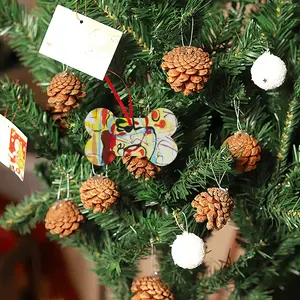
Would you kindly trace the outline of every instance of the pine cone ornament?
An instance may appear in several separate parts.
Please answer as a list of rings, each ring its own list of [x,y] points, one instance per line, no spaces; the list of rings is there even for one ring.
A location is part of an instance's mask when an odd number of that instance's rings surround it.
[[[155,178],[156,174],[160,171],[160,168],[151,162],[145,157],[139,158],[141,157],[134,157],[129,156],[125,157],[122,157],[122,161],[126,166],[129,172],[131,172],[136,179],[138,179],[143,176],[147,182],[150,178]]]
[[[81,99],[85,97],[86,93],[82,89],[86,86],[81,83],[78,77],[71,73],[66,72],[62,72],[54,76],[50,84],[47,89],[47,95],[49,96],[47,109],[48,109],[52,116],[53,120],[60,120],[66,117],[71,110],[79,106],[81,102]]]
[[[118,188],[115,182],[108,178],[104,176],[95,176],[90,178],[81,185],[80,192],[81,196],[81,200],[84,205],[86,209],[93,208],[93,212],[96,213],[100,212],[105,213],[107,209],[111,207],[118,199],[120,195],[118,191]]]
[[[186,97],[194,92],[198,93],[203,89],[204,85],[208,80],[211,73],[211,67],[213,63],[210,58],[208,53],[203,50],[203,49],[191,46],[188,47],[184,46],[182,47],[178,47],[172,50],[166,54],[163,58],[162,69],[168,71],[168,77],[167,81],[175,92],[183,92]]]
[[[227,222],[233,209],[234,205],[234,201],[229,195],[227,191],[219,188],[208,188],[207,192],[203,192],[197,195],[192,202],[192,206],[198,210],[194,215],[195,220],[201,223],[207,220],[208,221],[206,226],[208,230],[212,230],[214,228],[218,230],[222,228]]]
[[[77,231],[80,225],[80,223],[84,221],[84,217],[78,209],[74,202],[71,200],[60,200],[52,205],[49,209],[46,215],[45,221],[45,225],[46,229],[50,231],[51,234],[58,234],[61,238],[69,236]]]
[[[165,283],[164,283],[159,279],[158,279],[151,277],[143,277],[133,281],[131,289],[132,293],[136,293],[135,294],[132,298],[132,300],[140,300],[144,299],[153,300],[159,299],[164,300],[174,300],[174,296]]]
[[[257,165],[261,158],[261,148],[259,145],[257,140],[253,137],[242,131],[238,131],[233,135],[226,139],[223,145],[227,146],[232,155],[235,160],[235,164],[237,172],[243,172],[243,171],[247,172],[256,169]]]

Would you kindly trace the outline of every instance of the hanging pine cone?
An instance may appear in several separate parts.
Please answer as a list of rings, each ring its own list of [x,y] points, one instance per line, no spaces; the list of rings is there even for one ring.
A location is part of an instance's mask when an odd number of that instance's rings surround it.
[[[80,192],[81,196],[81,200],[85,208],[90,209],[88,208],[93,208],[93,212],[96,213],[100,212],[105,213],[107,209],[113,205],[118,199],[120,195],[118,191],[118,188],[114,181],[106,177],[102,176],[95,176],[90,178],[81,185]]]
[[[194,92],[198,93],[203,89],[204,85],[208,80],[211,73],[211,65],[213,64],[207,52],[200,48],[190,46],[188,47],[182,46],[184,47],[178,47],[172,50],[166,54],[163,58],[162,69],[168,71],[168,77],[167,81],[175,92],[183,92],[186,97]]]
[[[223,145],[227,146],[232,155],[235,160],[235,164],[237,172],[245,172],[254,170],[257,166],[257,164],[261,158],[261,148],[259,145],[257,140],[243,131],[238,131],[233,135],[227,138]]]
[[[167,285],[160,280],[152,277],[143,277],[133,281],[131,289],[132,293],[136,293],[135,294],[132,298],[132,300],[140,300],[144,299],[153,300],[159,299],[164,300],[174,300],[174,297],[172,293],[169,289]]]
[[[125,157],[122,157],[122,161],[126,166],[129,172],[131,172],[136,179],[138,179],[143,176],[147,182],[150,178],[155,178],[156,174],[160,171],[160,168],[151,162],[145,157],[134,157],[129,156]]]
[[[197,195],[192,202],[192,206],[198,210],[194,215],[195,220],[201,223],[207,220],[208,221],[206,226],[208,230],[212,230],[214,228],[218,230],[222,228],[226,223],[229,218],[234,206],[234,201],[229,195],[227,191],[219,188],[208,188],[207,192],[203,192]]]
[[[81,83],[78,77],[71,73],[66,72],[62,72],[54,76],[50,84],[47,89],[47,95],[49,96],[47,108],[52,116],[53,120],[61,120],[67,117],[68,113],[73,109],[79,106],[81,102],[82,98],[86,97],[86,93],[82,89],[86,86]],[[60,123],[63,128],[63,122]]]
[[[60,200],[52,205],[49,209],[46,215],[45,221],[45,225],[46,229],[50,231],[51,234],[59,234],[61,238],[68,236],[74,233],[79,229],[80,223],[84,221],[84,217],[83,216],[75,204],[72,200]]]

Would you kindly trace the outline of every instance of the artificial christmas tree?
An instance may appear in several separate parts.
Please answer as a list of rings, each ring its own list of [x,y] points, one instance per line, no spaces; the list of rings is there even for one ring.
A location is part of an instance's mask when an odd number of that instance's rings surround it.
[[[37,165],[37,174],[47,182],[49,189],[46,193],[33,194],[16,206],[9,206],[0,221],[1,226],[26,233],[39,221],[43,221],[49,208],[55,202],[59,180],[63,178],[62,187],[67,186],[65,177],[70,176],[69,189],[70,197],[85,219],[85,223],[73,234],[62,239],[57,234],[50,237],[62,244],[77,247],[95,264],[95,270],[103,284],[112,288],[118,300],[127,300],[134,296],[129,289],[137,273],[137,262],[151,252],[150,241],[154,240],[161,277],[176,300],[199,300],[227,286],[229,282],[234,283],[232,299],[272,299],[279,285],[282,293],[290,288],[288,278],[299,275],[300,257],[299,213],[300,175],[299,123],[300,116],[299,43],[299,4],[295,1],[264,1],[247,10],[248,1],[231,2],[229,10],[227,1],[166,0],[160,1],[109,0],[65,1],[40,1],[38,8],[30,15],[16,1],[4,0],[0,2],[0,31],[20,58],[20,62],[29,68],[36,82],[46,90],[54,76],[66,70],[65,64],[39,54],[39,48],[42,42],[50,52],[54,45],[44,38],[57,4],[70,8],[68,21],[63,17],[61,30],[68,29],[72,38],[54,40],[56,46],[63,46],[64,53],[54,53],[72,59],[83,72],[71,68],[70,63],[67,70],[86,84],[85,88],[73,86],[81,96],[86,95],[79,106],[68,114],[67,128],[62,132],[57,123],[53,122],[51,114],[35,103],[33,94],[28,87],[5,80],[0,82],[0,108],[27,136],[39,155],[47,160]],[[194,270],[179,270],[172,258],[171,249],[175,236],[182,234],[173,217],[173,211],[181,210],[187,217],[188,232],[195,235],[205,243],[211,233],[204,224],[196,222],[193,216],[196,211],[191,205],[194,197],[199,209],[198,220],[203,220],[202,207],[210,209],[210,226],[222,227],[229,216],[223,210],[223,202],[210,195],[200,199],[195,196],[206,192],[211,186],[222,186],[234,200],[234,208],[230,216],[239,230],[240,241],[246,252],[234,263],[226,262],[222,269],[208,277],[205,273],[205,264],[193,264]],[[97,213],[85,208],[80,200],[80,186],[94,174],[91,162],[86,158],[84,149],[92,134],[89,152],[99,163],[106,159],[109,178],[119,186],[120,199],[105,213]],[[280,74],[266,73],[269,78],[262,78],[250,71],[254,63],[267,50],[281,60]],[[104,69],[111,55],[115,57],[108,68],[125,80],[132,96],[128,98],[129,113],[126,113],[127,93],[116,75],[108,85],[88,74]],[[135,163],[134,152],[144,157],[146,152],[149,160],[161,163],[160,177],[152,178],[158,170],[152,166]],[[96,22],[101,22],[124,33],[117,50],[112,54],[121,35]],[[164,164],[166,150],[176,159],[170,164]],[[94,173],[104,174],[102,164],[98,164]],[[239,139],[231,138],[223,145],[224,140],[239,131]],[[170,56],[173,48],[180,52],[177,58]],[[82,201],[95,208],[91,197]],[[71,54],[82,49],[86,52],[79,57]],[[97,117],[85,120],[91,109]],[[199,53],[195,59],[188,56],[196,49]],[[142,172],[148,180],[135,180]],[[179,150],[169,146],[173,138]],[[180,253],[176,252],[176,261],[182,263]],[[156,108],[164,107],[159,118]],[[193,70],[196,61],[200,63],[199,69]],[[258,80],[265,89],[260,88],[254,83]],[[97,25],[91,32],[89,22]],[[127,159],[122,163],[122,153],[126,153]],[[191,35],[190,46],[184,46]],[[144,126],[137,126],[142,118]],[[165,82],[169,71],[169,84]],[[177,126],[167,126],[169,121]],[[271,78],[280,80],[267,82]],[[86,17],[79,14],[86,11]],[[277,89],[268,90],[271,85]],[[230,212],[233,204],[229,201]]]

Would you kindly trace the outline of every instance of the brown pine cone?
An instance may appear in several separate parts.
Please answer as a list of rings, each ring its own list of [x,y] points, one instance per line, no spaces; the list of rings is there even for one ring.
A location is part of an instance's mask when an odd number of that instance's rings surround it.
[[[160,168],[151,162],[145,157],[134,157],[129,156],[125,157],[122,157],[122,161],[126,166],[129,172],[131,172],[136,179],[138,179],[142,176],[144,176],[145,180],[147,181],[151,178],[155,178],[156,174],[160,171]]]
[[[58,234],[62,238],[70,235],[74,233],[79,229],[80,223],[84,221],[84,217],[78,209],[74,202],[71,200],[60,200],[52,205],[49,209],[46,215],[45,220],[45,225],[46,229],[50,231],[51,234]]]
[[[81,185],[80,192],[81,196],[81,200],[84,205],[86,209],[93,208],[93,212],[96,213],[100,212],[105,213],[107,209],[113,205],[118,199],[120,195],[118,191],[118,188],[114,181],[106,177],[102,176],[95,176],[90,178]]]
[[[214,228],[218,230],[222,228],[226,223],[229,218],[234,206],[234,201],[229,195],[227,191],[219,188],[208,188],[207,192],[203,192],[197,195],[192,202],[192,206],[198,210],[194,215],[195,220],[201,223],[207,220],[208,221],[206,226],[208,230],[212,230]]]
[[[172,50],[166,54],[163,58],[162,69],[168,71],[168,77],[167,81],[175,92],[183,92],[186,97],[194,92],[198,93],[203,89],[204,85],[208,80],[211,73],[212,62],[209,56],[209,54],[200,48],[190,46],[188,47],[182,46],[184,47],[178,47]]]
[[[227,146],[232,155],[235,160],[235,164],[237,172],[243,172],[243,171],[247,172],[256,169],[258,163],[261,159],[261,148],[259,145],[257,140],[253,137],[242,131],[239,131],[226,139],[223,145]]]
[[[159,299],[164,300],[174,300],[174,297],[172,293],[169,289],[167,285],[160,280],[152,277],[143,277],[133,281],[131,289],[132,293],[136,293],[135,294],[132,298],[132,300],[143,300],[141,299],[155,300]]]
[[[78,77],[71,73],[66,72],[62,72],[54,76],[50,84],[47,89],[47,95],[49,96],[47,108],[52,116],[53,120],[60,120],[66,118],[69,112],[73,109],[77,107],[81,104],[81,100],[87,95],[82,89],[86,86],[81,83]],[[63,122],[61,122],[62,128],[63,126]]]

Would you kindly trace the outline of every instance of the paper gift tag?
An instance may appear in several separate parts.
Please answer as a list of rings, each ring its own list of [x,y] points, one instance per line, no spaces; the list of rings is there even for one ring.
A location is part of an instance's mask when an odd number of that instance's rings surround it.
[[[122,32],[80,14],[76,18],[76,12],[59,5],[58,5],[54,13],[40,49],[40,53],[78,70],[94,77],[98,79],[103,80],[117,47],[122,35]]]
[[[0,162],[10,169],[23,181],[24,179],[25,163],[26,157],[27,141],[27,137],[10,121],[6,118],[0,114],[0,136],[1,140],[0,155]]]

